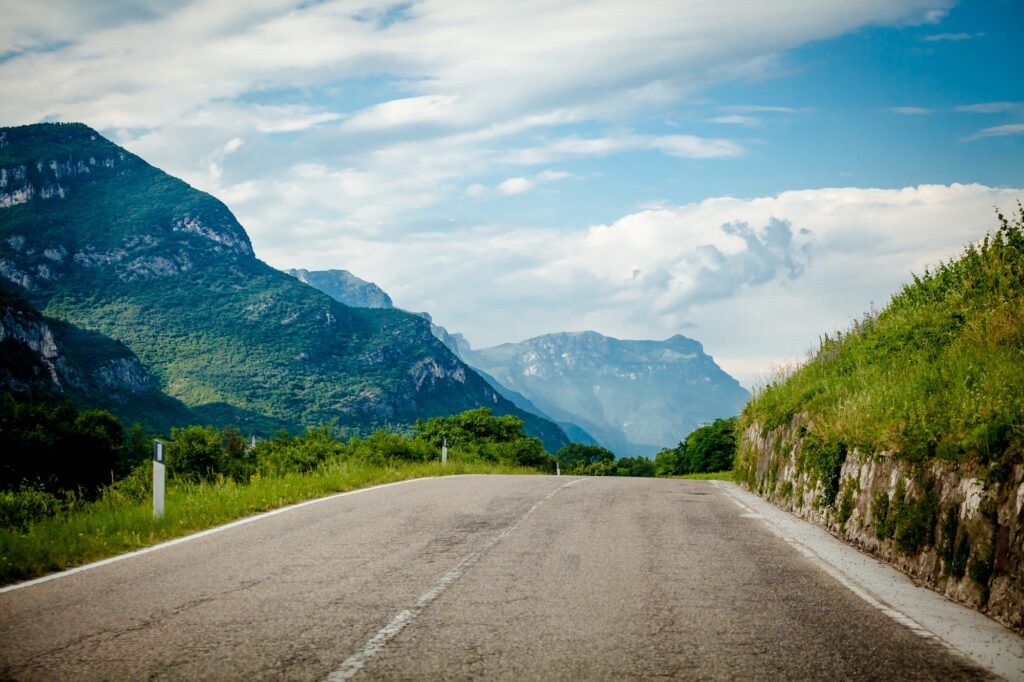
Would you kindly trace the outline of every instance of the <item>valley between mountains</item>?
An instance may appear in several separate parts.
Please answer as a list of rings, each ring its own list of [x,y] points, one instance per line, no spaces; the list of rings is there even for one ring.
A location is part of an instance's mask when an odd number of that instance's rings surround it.
[[[155,168],[82,124],[40,124],[0,129],[0,269],[4,290],[4,384],[20,392],[64,396],[83,407],[101,407],[155,432],[192,422],[237,427],[247,436],[266,437],[279,428],[293,432],[333,421],[344,434],[367,434],[379,428],[404,431],[418,420],[487,406],[495,415],[513,415],[552,453],[572,441],[601,445],[621,456],[650,455],[675,444],[700,424],[736,414],[749,394],[708,356],[698,342],[679,336],[663,341],[622,341],[590,332],[565,332],[478,351],[461,336],[434,324],[428,316],[396,309],[387,293],[343,270],[280,272],[259,260],[243,227],[222,202]]]

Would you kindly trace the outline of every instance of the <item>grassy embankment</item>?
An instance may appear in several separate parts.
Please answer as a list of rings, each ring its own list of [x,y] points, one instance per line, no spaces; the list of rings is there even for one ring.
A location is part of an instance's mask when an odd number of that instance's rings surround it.
[[[848,453],[856,449],[864,456],[883,452],[916,465],[938,460],[978,466],[989,482],[1001,481],[1024,454],[1024,207],[1020,207],[1010,221],[999,215],[1000,228],[978,245],[972,245],[958,258],[913,278],[882,312],[869,314],[846,331],[822,337],[817,352],[802,368],[762,389],[747,405],[740,420],[741,432],[755,422],[768,429],[789,424],[796,413],[811,415],[797,464],[826,485],[825,503],[833,504],[839,491],[839,470]],[[739,453],[737,479],[755,484],[755,460]]]
[[[256,477],[244,484],[224,477],[208,482],[171,482],[167,487],[165,516],[160,521],[153,518],[151,500],[139,501],[139,495],[123,495],[115,487],[95,501],[76,505],[69,511],[31,523],[26,528],[0,528],[0,584],[12,583],[141,548],[255,514],[313,498],[384,483],[423,477],[473,473],[492,474],[535,474],[535,469],[496,463],[451,461],[444,468],[438,462],[396,462],[385,465],[347,461],[333,461],[309,473],[291,473],[270,477]]]

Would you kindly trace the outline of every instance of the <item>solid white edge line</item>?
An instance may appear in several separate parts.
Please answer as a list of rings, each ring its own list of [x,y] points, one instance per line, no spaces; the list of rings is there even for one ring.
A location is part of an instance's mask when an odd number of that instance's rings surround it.
[[[455,474],[447,476],[432,476],[402,480],[333,494],[328,496],[307,500],[250,516],[218,526],[129,552],[18,583],[0,588],[0,594],[23,589],[79,573],[167,548],[261,520],[273,516],[297,509],[349,496],[413,482],[461,477],[472,474]]]
[[[535,503],[529,510],[452,568],[435,584],[420,596],[414,605],[401,611],[384,627],[368,640],[361,649],[349,657],[327,676],[327,682],[343,682],[355,676],[396,636],[411,623],[434,601],[439,597],[494,546],[512,533],[542,505],[560,491],[586,479],[577,478],[553,490]]]
[[[904,612],[887,604],[881,597],[876,595],[865,585],[858,581],[809,547],[787,534],[768,517],[758,513],[739,498],[736,492],[739,488],[712,481],[714,486],[728,495],[730,499],[747,512],[739,516],[747,518],[759,518],[768,530],[798,551],[813,564],[825,572],[858,597],[897,623],[907,628],[917,636],[935,642],[952,655],[980,666],[992,673],[999,674],[988,666],[958,648],[933,632]],[[815,528],[824,529],[792,514],[787,514],[795,521],[808,524]],[[757,498],[768,504],[772,503],[759,497]],[[775,507],[780,512],[786,514],[785,510]]]

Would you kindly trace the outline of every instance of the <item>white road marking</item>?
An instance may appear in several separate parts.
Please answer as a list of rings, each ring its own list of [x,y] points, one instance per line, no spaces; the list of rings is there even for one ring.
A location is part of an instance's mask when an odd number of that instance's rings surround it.
[[[1007,680],[1024,680],[1024,639],[986,616],[951,601],[934,591],[915,585],[906,575],[842,542],[823,529],[786,512],[760,497],[728,482],[711,481],[745,512],[740,517],[760,518],[764,526],[864,601],[920,637],[934,641],[953,653],[967,658]]]
[[[425,477],[400,481],[339,493],[324,497],[308,500],[262,513],[158,544],[37,578],[0,588],[0,593],[23,589],[142,555],[168,548],[176,545],[194,540],[290,511],[340,498],[413,482],[465,476],[464,474],[440,477]]]
[[[342,682],[350,679],[361,671],[370,660],[386,647],[388,643],[419,616],[424,610],[453,584],[461,578],[465,571],[478,561],[494,546],[513,532],[543,504],[560,491],[586,479],[578,478],[555,489],[533,505],[529,510],[450,570],[432,587],[420,596],[413,606],[400,612],[383,628],[374,635],[359,651],[348,658],[325,679],[329,682]]]

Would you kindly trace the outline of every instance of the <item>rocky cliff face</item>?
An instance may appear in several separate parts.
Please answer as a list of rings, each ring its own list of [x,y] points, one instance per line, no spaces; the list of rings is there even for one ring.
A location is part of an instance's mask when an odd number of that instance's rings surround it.
[[[184,408],[160,393],[157,381],[130,350],[114,340],[75,327],[41,314],[22,298],[0,284],[0,388],[28,398],[56,398],[70,400],[81,407],[100,407],[109,409],[131,421],[139,417],[139,403],[148,403],[169,411],[178,418],[189,419],[190,415]]]
[[[83,230],[63,231],[29,221],[4,225],[4,253],[0,253],[0,276],[28,292],[62,281],[75,268],[106,269],[124,282],[175,276],[191,271],[195,263],[211,254],[252,258],[253,252],[247,236],[224,206],[208,197],[166,208],[145,231],[130,229],[130,219],[103,223],[101,204],[110,204],[109,189],[119,185],[129,194],[156,170],[83,126],[60,125],[42,129],[37,126],[8,129],[4,133],[8,152],[0,155],[0,160],[12,158],[29,140],[39,153],[52,153],[55,158],[36,158],[28,163],[10,163],[0,167],[0,209],[18,209],[19,218],[27,213],[66,220],[68,211],[84,211]],[[115,206],[127,210],[139,209],[116,201]]]
[[[523,395],[554,419],[575,424],[621,456],[654,454],[663,447],[674,445],[700,424],[739,413],[749,394],[708,356],[698,342],[679,335],[663,341],[625,341],[590,332],[549,334],[516,344],[507,344],[464,354],[467,361],[495,377],[498,382]]]
[[[1024,631],[1024,483],[1024,467],[1015,464],[997,480],[983,478],[976,466],[937,461],[915,466],[886,452],[872,453],[850,452],[838,463],[833,480],[822,480],[804,464],[813,445],[808,438],[808,416],[798,413],[789,424],[769,431],[754,423],[743,434],[736,467],[745,484],[780,507],[825,528],[838,537],[890,563],[919,582],[963,604],[975,607],[1018,631]]]

